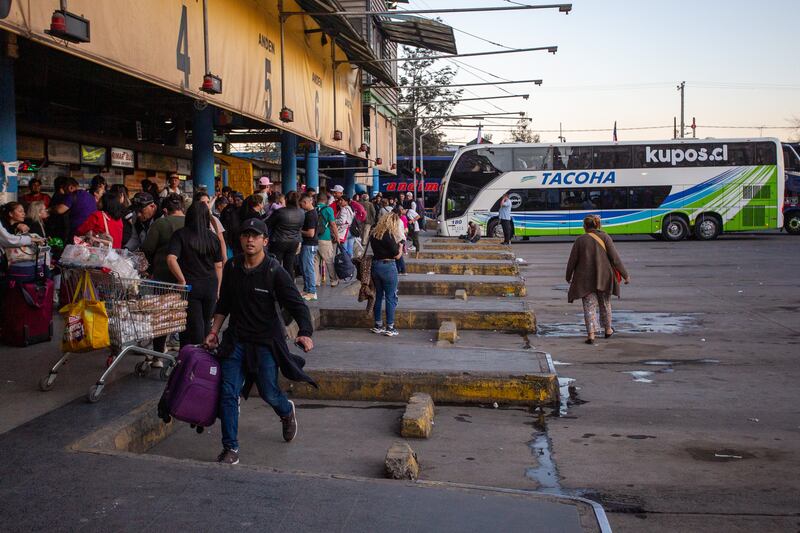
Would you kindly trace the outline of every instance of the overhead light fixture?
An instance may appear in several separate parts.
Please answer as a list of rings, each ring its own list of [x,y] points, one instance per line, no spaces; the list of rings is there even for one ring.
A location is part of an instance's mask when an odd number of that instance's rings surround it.
[[[204,74],[202,86],[200,88],[201,91],[211,94],[220,94],[222,91],[222,82],[221,78],[210,73]]]
[[[62,9],[54,11],[51,17],[51,23],[49,28],[44,31],[51,36],[75,43],[83,43],[90,42],[90,25],[89,20],[85,18]]]
[[[279,117],[282,122],[289,123],[294,121],[294,117],[293,110],[287,107],[283,107],[280,111]]]
[[[164,124],[166,125],[170,125],[173,124],[172,118],[168,117],[164,120]]]

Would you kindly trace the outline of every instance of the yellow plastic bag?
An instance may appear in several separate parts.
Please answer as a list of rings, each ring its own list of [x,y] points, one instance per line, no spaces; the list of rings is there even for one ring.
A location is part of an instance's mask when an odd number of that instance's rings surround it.
[[[108,347],[110,343],[108,328],[108,315],[104,302],[97,300],[89,273],[87,270],[78,283],[71,303],[64,306],[59,310],[64,320],[64,331],[61,346],[62,352],[79,353]],[[88,294],[88,299],[83,295]]]

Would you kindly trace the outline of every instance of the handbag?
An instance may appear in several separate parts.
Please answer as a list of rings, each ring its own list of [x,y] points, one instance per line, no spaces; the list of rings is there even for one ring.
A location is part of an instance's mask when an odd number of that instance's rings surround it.
[[[37,246],[35,244],[25,245],[27,246],[11,247],[5,248],[4,250],[8,263],[11,264],[23,261],[36,261],[38,258]],[[32,233],[28,236],[34,237],[38,237],[38,235]]]
[[[62,352],[79,353],[104,348],[110,345],[108,326],[108,314],[104,302],[98,300],[88,270],[84,272],[77,285],[71,302],[59,310],[64,320],[64,330],[61,345]]]
[[[594,233],[588,233],[601,247],[608,257],[608,252],[605,244],[602,238]],[[613,265],[609,256],[609,260],[611,263],[612,269],[614,273],[616,281],[619,284],[622,280],[622,275]]]

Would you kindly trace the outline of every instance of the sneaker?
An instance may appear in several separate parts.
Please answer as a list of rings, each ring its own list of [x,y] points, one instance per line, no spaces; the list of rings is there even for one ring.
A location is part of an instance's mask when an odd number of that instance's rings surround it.
[[[220,454],[217,459],[217,462],[223,464],[235,465],[239,463],[239,451],[225,448]]]
[[[289,401],[292,407],[292,411],[290,415],[286,417],[280,417],[282,424],[282,429],[283,437],[286,442],[291,442],[296,436],[298,429],[298,425],[296,417],[294,401]]]
[[[163,360],[159,358],[153,358],[151,365],[150,363],[151,368],[163,368],[164,366]]]
[[[394,337],[399,335],[399,333],[395,328],[393,325],[388,325],[383,333],[386,336]]]
[[[318,300],[317,294],[315,293],[304,293],[303,296],[302,296],[304,300],[309,301],[314,301]]]
[[[332,281],[330,284],[331,287],[334,288],[338,286],[339,282],[338,280],[336,281]]]
[[[371,329],[370,331],[376,334],[383,334],[387,331],[386,330],[383,326],[379,324],[375,324]]]

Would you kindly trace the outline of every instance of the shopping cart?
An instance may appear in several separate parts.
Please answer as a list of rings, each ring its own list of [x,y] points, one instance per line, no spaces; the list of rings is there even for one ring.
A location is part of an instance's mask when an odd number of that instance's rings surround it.
[[[175,363],[176,357],[147,348],[152,338],[185,331],[187,316],[187,299],[191,286],[140,279],[122,278],[110,269],[62,266],[62,305],[71,301],[79,281],[88,271],[98,300],[104,302],[108,316],[108,326],[111,352],[107,359],[107,369],[90,389],[87,398],[93,403],[98,401],[108,377],[128,353],[149,356],[135,366],[136,374],[142,376],[147,374],[155,357],[165,362],[160,371],[160,379],[167,379]],[[52,388],[60,368],[67,363],[73,353],[64,353],[47,375],[40,380],[39,386],[43,392]]]

